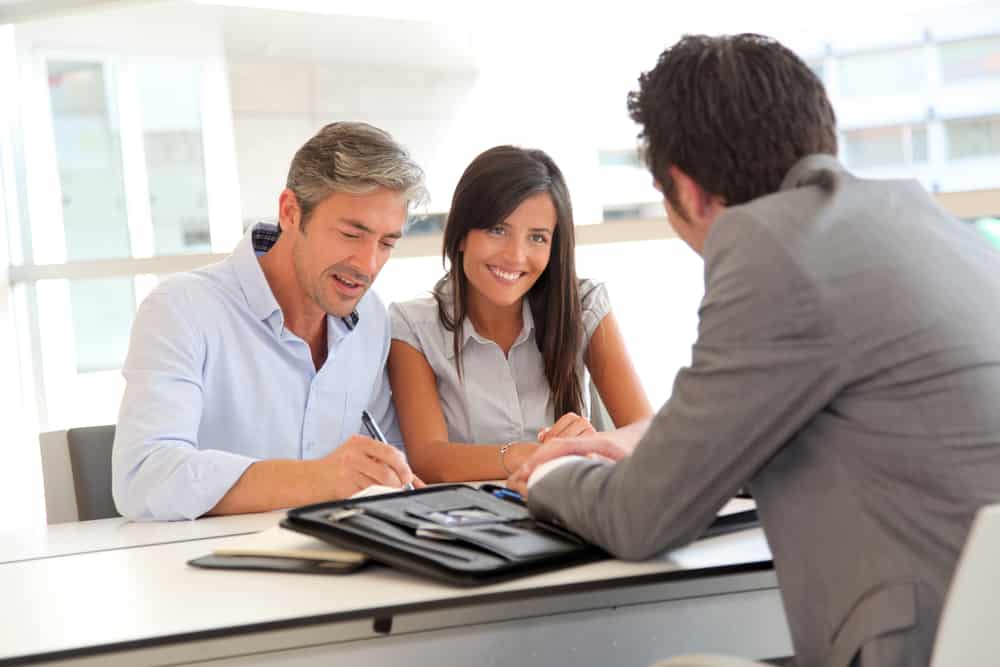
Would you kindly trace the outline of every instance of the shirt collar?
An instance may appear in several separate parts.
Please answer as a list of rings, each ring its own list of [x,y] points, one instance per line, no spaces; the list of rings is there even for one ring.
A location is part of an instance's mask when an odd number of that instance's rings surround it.
[[[271,290],[259,262],[259,256],[269,251],[279,237],[281,232],[277,225],[262,222],[251,226],[233,251],[231,257],[236,275],[251,312],[257,319],[268,322],[277,335],[283,327],[283,316],[280,307]],[[328,340],[331,344],[341,339],[353,330],[360,320],[356,310],[344,318],[328,317]]]
[[[235,272],[251,313],[259,320],[269,320],[276,312],[280,314],[280,307],[272,292],[260,265],[257,252],[266,252],[278,238],[279,233],[275,224],[259,223],[249,228],[230,256]]]
[[[525,342],[532,334],[534,327],[533,317],[528,299],[524,298],[522,302],[522,328],[511,349]],[[467,315],[462,322],[461,335],[461,346],[464,351],[470,340],[480,344],[495,344],[494,342],[478,333]],[[446,337],[442,346],[446,358],[454,359],[454,348],[448,332],[441,328]],[[450,309],[453,292],[446,283],[444,292],[446,307]]]
[[[788,172],[781,183],[780,191],[788,190],[809,185],[818,185],[826,189],[832,186],[832,180],[835,175],[848,175],[847,171],[837,158],[828,154],[813,154],[801,158]]]

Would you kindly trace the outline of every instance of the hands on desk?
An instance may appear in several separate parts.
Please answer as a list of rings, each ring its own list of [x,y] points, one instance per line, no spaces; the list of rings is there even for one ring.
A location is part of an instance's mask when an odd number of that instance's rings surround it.
[[[346,498],[359,491],[373,485],[397,488],[410,484],[417,488],[425,486],[424,482],[415,475],[407,464],[405,457],[400,451],[391,445],[355,434],[327,456],[316,461],[317,469],[323,488],[330,489],[332,498]]]
[[[596,434],[596,430],[589,420],[572,412],[568,412],[561,417],[551,426],[540,430],[538,434],[538,442],[543,444],[555,438],[573,438],[588,435]]]
[[[579,437],[550,437],[507,479],[507,487],[518,492],[526,499],[528,495],[527,481],[536,468],[545,462],[564,456],[575,455],[615,462],[627,456],[632,452],[629,447],[612,433],[596,433],[591,425],[590,433]]]

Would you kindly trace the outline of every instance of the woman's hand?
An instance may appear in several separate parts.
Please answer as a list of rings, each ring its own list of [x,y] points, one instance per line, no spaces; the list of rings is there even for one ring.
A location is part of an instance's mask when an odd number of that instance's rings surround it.
[[[596,430],[590,422],[585,418],[569,411],[561,417],[552,426],[542,429],[538,434],[538,439],[539,443],[544,443],[555,438],[570,438],[596,434]]]

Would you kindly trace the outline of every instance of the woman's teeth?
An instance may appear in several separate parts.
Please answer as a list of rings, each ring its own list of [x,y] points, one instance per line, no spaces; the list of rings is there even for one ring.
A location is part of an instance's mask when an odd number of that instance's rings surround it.
[[[505,280],[509,281],[513,281],[518,279],[522,274],[519,272],[508,272],[491,266],[490,269],[492,273]]]

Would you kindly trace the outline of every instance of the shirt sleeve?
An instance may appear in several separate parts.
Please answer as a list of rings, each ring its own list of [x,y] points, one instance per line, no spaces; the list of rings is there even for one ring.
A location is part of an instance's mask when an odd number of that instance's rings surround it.
[[[379,425],[388,442],[405,453],[404,445],[392,397],[392,393],[386,364],[388,356],[390,340],[390,328],[395,329],[395,324],[384,318],[383,338],[385,342],[381,357],[381,370],[369,404],[368,410]],[[393,303],[390,307],[390,314],[395,307]]]
[[[199,448],[198,435],[203,406],[203,367],[206,356],[205,336],[185,313],[183,290],[171,280],[152,291],[139,308],[133,325],[128,354],[123,369],[126,386],[118,418],[112,461],[112,490],[117,510],[131,520],[169,520],[198,518],[216,505],[256,459],[224,451]]]
[[[416,329],[409,314],[405,303],[392,303],[389,308],[389,312],[391,331],[391,338],[397,340],[407,343],[419,351],[423,352],[423,347],[418,337]]]
[[[600,323],[611,311],[611,304],[607,289],[605,284],[582,278],[579,283],[579,291],[581,302],[582,319],[584,328],[585,344],[589,344],[590,340]]]
[[[744,212],[732,211],[714,225],[706,246],[706,293],[700,309],[699,334],[692,352],[692,364],[678,373],[672,393],[631,456],[612,466],[588,460],[563,465],[536,481],[528,497],[532,512],[563,524],[621,558],[640,559],[694,540],[709,526],[719,508],[840,391],[843,381],[840,369],[841,348],[836,328],[816,287],[769,231]]]

